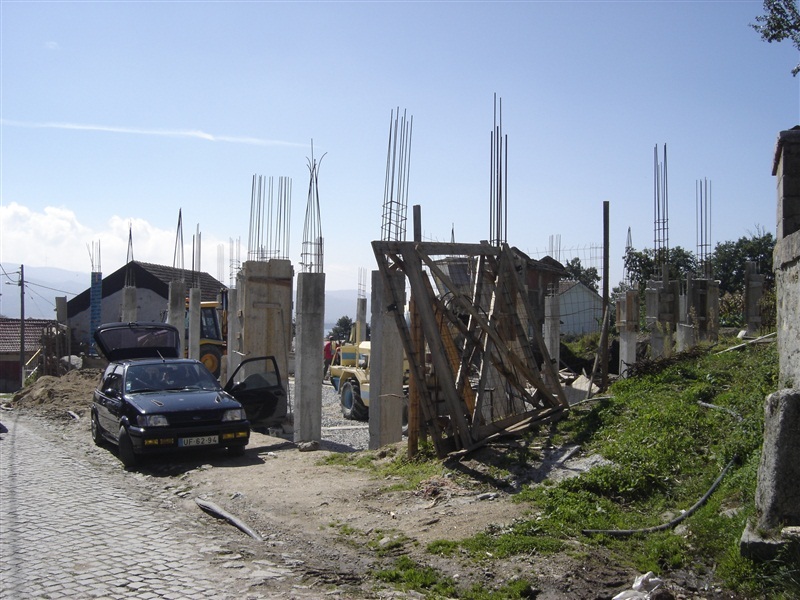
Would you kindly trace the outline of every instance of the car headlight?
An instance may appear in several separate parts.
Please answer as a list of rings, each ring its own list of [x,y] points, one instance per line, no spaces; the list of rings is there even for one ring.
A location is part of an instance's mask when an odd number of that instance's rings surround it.
[[[223,416],[222,420],[223,422],[230,421],[240,421],[246,419],[245,411],[241,407],[236,409],[230,409],[226,410]]]
[[[140,427],[163,427],[170,426],[166,416],[158,414],[152,415],[137,415],[137,422]]]

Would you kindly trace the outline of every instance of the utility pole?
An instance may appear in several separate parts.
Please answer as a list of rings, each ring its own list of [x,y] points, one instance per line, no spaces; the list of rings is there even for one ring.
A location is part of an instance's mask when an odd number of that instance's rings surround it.
[[[602,343],[601,350],[601,362],[602,366],[601,389],[605,391],[608,386],[609,358],[608,343],[610,315],[607,315],[610,306],[609,297],[609,281],[610,277],[609,268],[609,246],[610,242],[609,233],[609,201],[603,201],[603,234],[604,238],[603,247],[603,281],[602,302],[604,318],[603,330],[601,336]]]
[[[25,287],[24,276],[24,265],[21,265],[20,270],[20,278],[19,282],[20,290],[20,348],[19,352],[20,360],[20,390],[24,386],[25,376],[25,318],[24,291]]]

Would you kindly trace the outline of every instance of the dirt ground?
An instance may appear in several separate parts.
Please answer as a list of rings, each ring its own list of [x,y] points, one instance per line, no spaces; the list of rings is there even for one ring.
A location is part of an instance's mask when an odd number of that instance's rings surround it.
[[[277,553],[281,546],[303,549],[305,578],[346,598],[387,597],[367,575],[377,569],[390,567],[400,554],[437,569],[466,586],[478,582],[488,587],[498,586],[520,577],[536,582],[530,596],[545,600],[560,598],[591,599],[611,598],[630,587],[638,573],[615,563],[604,553],[572,539],[569,551],[556,555],[526,555],[503,560],[469,561],[461,555],[444,559],[426,552],[427,543],[436,540],[459,540],[487,530],[501,530],[519,519],[531,518],[524,505],[512,502],[513,482],[492,480],[491,464],[502,456],[503,446],[486,448],[459,462],[459,470],[471,475],[467,484],[457,484],[447,468],[412,491],[387,491],[394,481],[374,478],[360,469],[320,464],[331,449],[302,452],[286,438],[253,433],[245,456],[233,459],[222,453],[208,453],[145,461],[137,475],[175,495],[177,507],[196,511],[195,497],[213,502],[263,537],[268,548]],[[101,371],[89,369],[70,373],[61,378],[43,377],[12,399],[4,408],[29,412],[64,424],[66,441],[117,464],[113,450],[93,447],[89,431],[89,412],[92,393]],[[549,459],[526,473],[527,482],[567,476],[591,463],[593,457],[582,457],[578,448],[555,449]],[[676,573],[666,580],[667,598],[735,598],[706,578],[690,573]],[[383,450],[389,458],[393,452],[406,452],[405,444]]]

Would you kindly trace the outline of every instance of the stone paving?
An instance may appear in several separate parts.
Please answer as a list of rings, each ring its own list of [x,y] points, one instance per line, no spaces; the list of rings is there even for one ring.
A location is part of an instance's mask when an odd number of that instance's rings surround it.
[[[104,598],[167,599],[288,598],[306,596],[298,590],[276,584],[292,576],[287,568],[267,560],[248,560],[226,549],[223,541],[209,534],[208,530],[180,511],[168,510],[141,490],[131,472],[102,470],[57,442],[56,434],[33,419],[12,412],[0,412],[0,599]]]

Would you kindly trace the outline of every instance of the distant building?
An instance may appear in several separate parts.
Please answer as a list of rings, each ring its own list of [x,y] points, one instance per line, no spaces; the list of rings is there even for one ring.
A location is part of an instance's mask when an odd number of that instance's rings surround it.
[[[545,302],[546,296],[552,294],[559,284],[560,279],[568,274],[562,265],[552,257],[546,256],[539,260],[533,259],[514,246],[513,251],[515,256],[524,266],[523,280],[534,319],[540,324],[544,322]],[[444,283],[434,274],[433,278],[440,296],[446,298],[450,293],[457,292],[472,296],[475,283],[474,274],[476,268],[475,259],[459,256],[452,256],[434,262],[448,277],[457,290],[449,290]]]
[[[595,291],[578,281],[560,281],[559,288],[559,305],[561,325],[561,335],[571,336],[580,336],[601,331],[603,318],[603,304],[602,297]]]
[[[20,319],[0,318],[0,392],[5,393],[18,391],[22,386],[21,376],[22,368],[20,361],[20,336],[21,332]],[[56,322],[52,320],[40,319],[26,319],[24,330],[24,359],[27,364],[42,348],[42,340],[45,330],[56,326]]]
[[[216,301],[221,291],[226,290],[226,286],[207,273],[169,267],[135,261],[131,261],[116,271],[102,279],[101,323],[121,321],[123,290],[127,285],[136,288],[137,308],[137,321],[163,321],[168,307],[169,285],[171,281],[184,281],[188,289],[199,286],[201,293],[201,301]],[[91,340],[91,287],[67,302],[67,314],[68,324],[72,331],[74,341],[82,347],[89,348]]]

